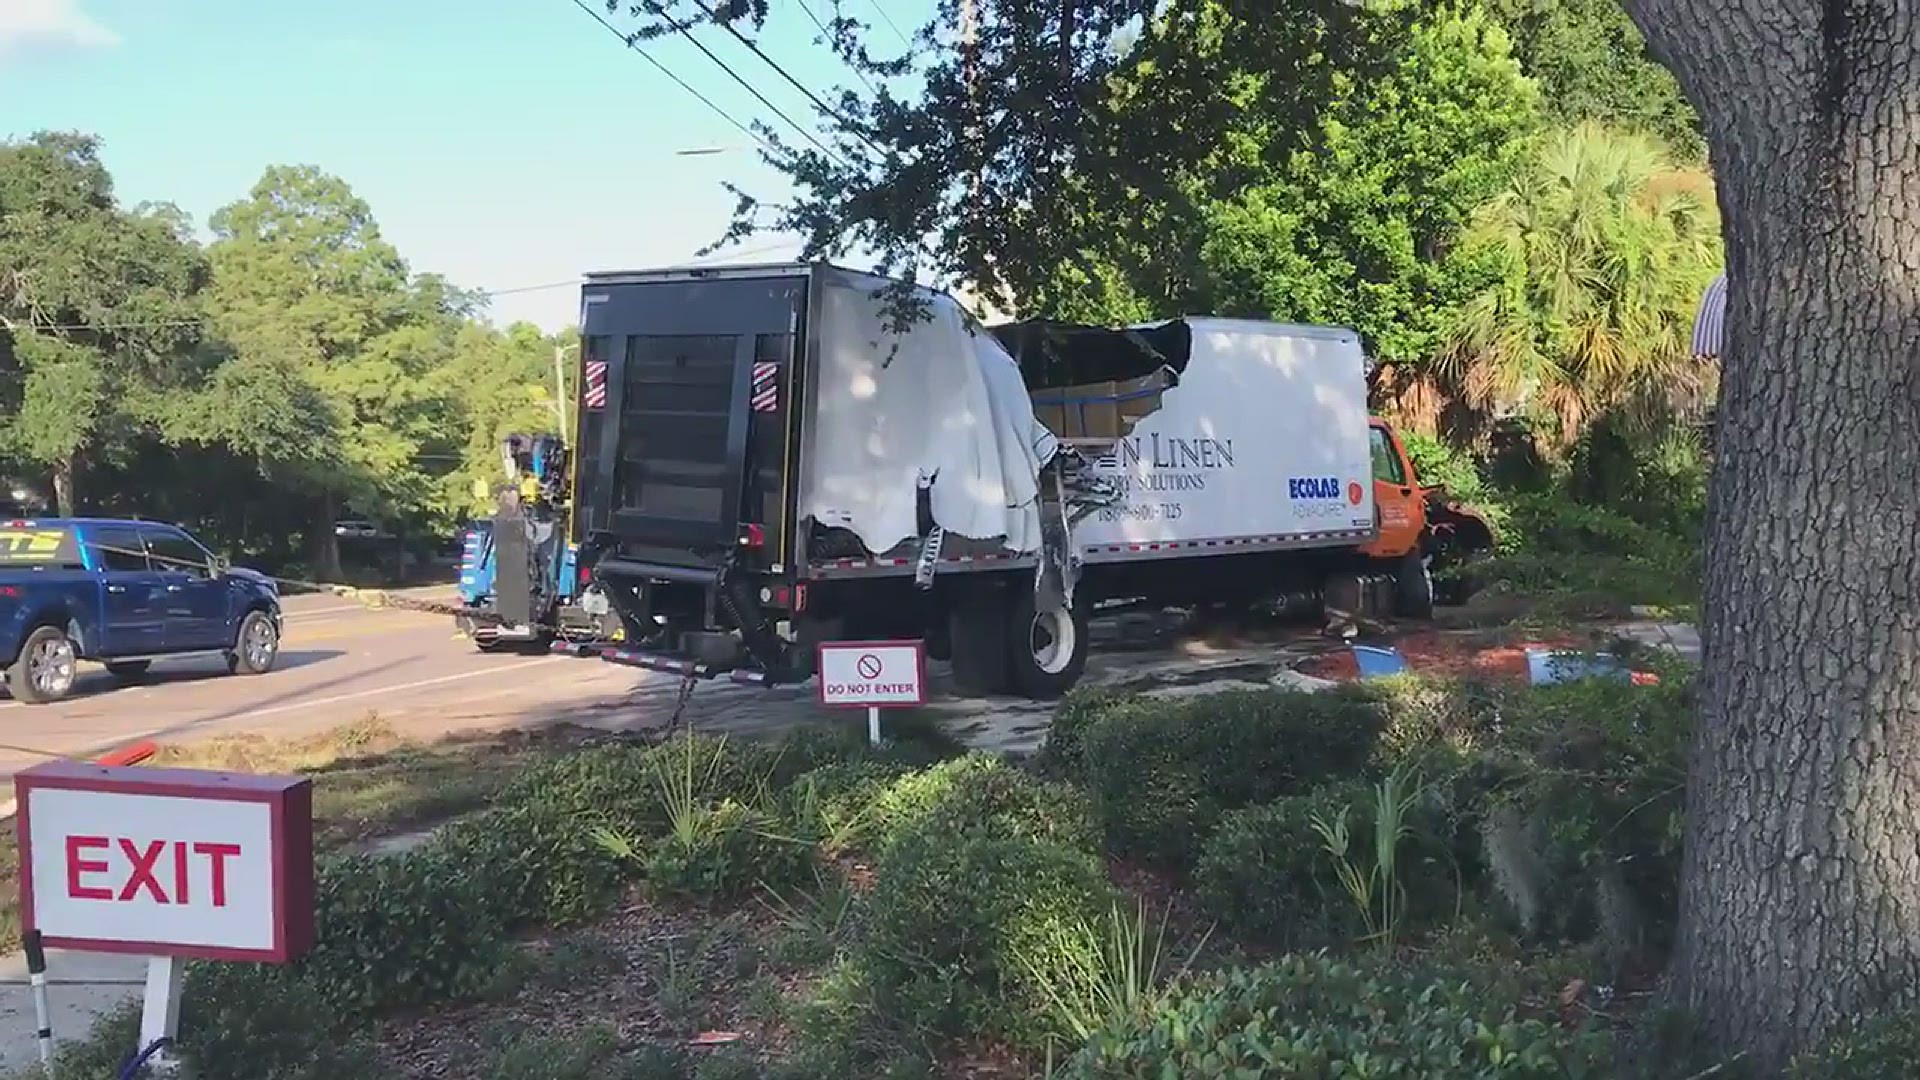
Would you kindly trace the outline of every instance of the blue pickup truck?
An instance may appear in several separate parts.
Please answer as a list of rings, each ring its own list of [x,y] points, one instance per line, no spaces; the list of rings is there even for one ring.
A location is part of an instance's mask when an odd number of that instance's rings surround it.
[[[0,668],[5,670],[7,687],[15,701],[36,704],[59,700],[72,691],[79,659],[100,661],[119,679],[138,679],[156,658],[196,654],[223,655],[231,672],[259,675],[271,669],[278,655],[282,626],[280,599],[273,580],[252,571],[230,567],[179,527],[156,522],[76,518],[0,521]]]

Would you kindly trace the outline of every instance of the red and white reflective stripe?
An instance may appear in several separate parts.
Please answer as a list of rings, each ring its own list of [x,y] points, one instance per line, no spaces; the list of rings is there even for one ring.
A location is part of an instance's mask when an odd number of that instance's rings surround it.
[[[774,362],[755,362],[752,371],[752,386],[751,407],[754,412],[772,412],[778,408],[778,378],[779,364]]]
[[[605,407],[607,400],[606,375],[608,366],[606,361],[587,360],[584,366],[584,385],[582,401],[584,407],[590,409],[600,409]]]
[[[1329,540],[1361,538],[1367,536],[1367,531],[1355,529],[1329,532],[1211,539],[1187,541],[1172,541],[1095,545],[1085,548],[1085,552],[1105,554],[1198,550],[1272,545],[1282,543],[1296,544]]]

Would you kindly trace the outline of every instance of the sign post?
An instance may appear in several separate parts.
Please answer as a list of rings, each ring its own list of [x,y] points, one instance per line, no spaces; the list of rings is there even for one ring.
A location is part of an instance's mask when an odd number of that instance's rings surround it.
[[[149,956],[139,1051],[164,1070],[176,1064],[164,1049],[176,1039],[185,959],[287,963],[309,950],[314,933],[311,781],[305,778],[108,766],[56,760],[15,774],[23,930],[47,947]]]
[[[922,641],[872,641],[864,642],[821,642],[818,654],[820,704],[829,708],[863,708],[867,710],[869,742],[877,747],[881,742],[880,717],[881,709],[919,706],[925,703],[925,655]]]

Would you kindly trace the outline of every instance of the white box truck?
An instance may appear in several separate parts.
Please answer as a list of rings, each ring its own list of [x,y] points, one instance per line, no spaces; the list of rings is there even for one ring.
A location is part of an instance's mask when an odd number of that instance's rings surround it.
[[[1077,681],[1086,663],[1088,614],[1102,601],[1257,602],[1285,594],[1372,591],[1410,615],[1432,607],[1432,562],[1491,544],[1483,522],[1451,511],[1419,485],[1393,432],[1367,415],[1365,358],[1352,331],[1201,317],[1121,330],[1032,322],[987,331],[944,294],[907,291],[897,282],[821,264],[588,274],[584,288],[574,519],[583,577],[597,582],[623,621],[624,642],[599,650],[604,659],[687,675],[763,684],[807,679],[819,641],[923,638],[965,691],[1055,697]]]

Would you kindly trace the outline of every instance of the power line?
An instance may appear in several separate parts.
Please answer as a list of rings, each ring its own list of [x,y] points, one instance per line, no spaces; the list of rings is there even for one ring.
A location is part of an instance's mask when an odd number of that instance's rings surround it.
[[[736,72],[695,37],[687,27],[669,15],[653,0],[643,0],[646,6],[744,88],[778,117],[813,144],[832,161],[843,168],[848,166],[806,127],[799,124],[777,107],[749,81]]]
[[[838,111],[821,100],[813,91],[803,84],[776,61],[761,50],[755,42],[741,34],[727,21],[719,24],[731,36],[752,52],[801,93],[824,115],[833,120],[844,130],[855,136],[884,158],[886,153]]]
[[[829,48],[834,50],[839,55],[834,43],[834,35],[813,10],[806,0],[795,0],[798,5],[825,37]],[[881,92],[860,68],[854,65],[852,61],[843,56],[841,58],[846,65],[872,93],[878,96]]]
[[[641,56],[667,77],[733,126],[770,151],[774,149],[765,138],[751,127],[736,118],[666,67],[663,63],[641,48],[637,40],[629,37],[608,21],[583,0],[572,0],[576,5],[617,38],[629,49]]]
[[[871,4],[882,19],[905,46],[912,49],[912,43],[907,36],[894,21],[886,11],[883,5],[883,0],[870,0]]]

